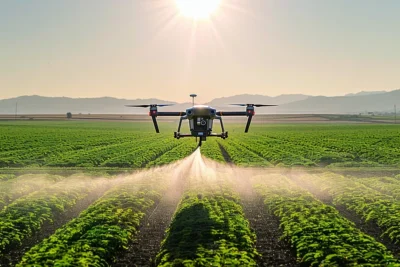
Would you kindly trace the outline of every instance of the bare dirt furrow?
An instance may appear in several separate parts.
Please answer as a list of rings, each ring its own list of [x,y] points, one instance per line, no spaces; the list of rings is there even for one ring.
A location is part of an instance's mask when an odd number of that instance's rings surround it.
[[[139,231],[136,237],[128,246],[127,250],[124,251],[117,255],[116,259],[112,266],[116,267],[129,266],[146,267],[151,266],[155,266],[154,261],[160,249],[162,240],[165,238],[165,234],[167,229],[170,224],[187,184],[187,177],[192,170],[194,158],[193,154],[181,162],[176,163],[172,175],[172,179],[169,187],[164,195],[154,208],[149,211],[146,215],[139,229]],[[166,175],[171,175],[167,172]]]
[[[257,195],[249,181],[244,177],[238,177],[238,179],[242,180],[237,182],[237,190],[239,193],[245,217],[249,220],[250,226],[256,233],[256,250],[262,255],[258,260],[258,266],[285,266],[289,267],[294,266],[300,266],[296,260],[295,251],[292,250],[289,243],[284,240],[281,240],[282,232],[279,228],[279,219],[272,214],[268,213],[263,202],[262,198]]]
[[[78,201],[74,206],[63,213],[55,217],[53,222],[46,222],[42,225],[41,229],[29,238],[22,241],[22,245],[14,248],[7,252],[7,256],[0,259],[0,267],[9,266],[15,266],[21,259],[24,254],[32,247],[39,243],[46,238],[50,237],[57,229],[61,227],[68,222],[79,215],[82,211],[86,209],[94,202],[102,196],[109,187],[104,186],[103,188],[100,188],[92,192],[86,197]]]
[[[118,256],[116,261],[111,266],[137,266],[139,267],[154,266],[154,260],[160,248],[161,242],[164,239],[166,230],[170,224],[172,218],[181,198],[183,191],[183,187],[176,184],[174,184],[166,193],[162,198],[156,207],[151,210],[147,215],[139,230],[136,239],[131,243],[126,251]]]

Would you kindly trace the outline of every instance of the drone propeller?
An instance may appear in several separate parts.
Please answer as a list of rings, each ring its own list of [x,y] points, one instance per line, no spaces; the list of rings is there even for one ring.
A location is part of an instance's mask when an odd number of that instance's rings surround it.
[[[171,106],[174,104],[143,104],[141,105],[124,105],[127,107],[140,107],[144,108],[151,107],[158,107]]]
[[[230,105],[245,106],[261,107],[276,106],[278,105],[274,105],[258,104],[230,104]]]

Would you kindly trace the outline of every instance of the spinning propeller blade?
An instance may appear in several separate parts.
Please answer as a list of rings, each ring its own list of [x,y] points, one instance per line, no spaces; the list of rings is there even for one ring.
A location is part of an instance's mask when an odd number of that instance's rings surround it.
[[[232,105],[243,106],[247,106],[262,107],[276,106],[278,105],[274,105],[260,104],[229,104]]]
[[[141,105],[124,105],[127,107],[140,107],[145,108],[153,106],[158,107],[171,106],[175,104],[143,104]]]

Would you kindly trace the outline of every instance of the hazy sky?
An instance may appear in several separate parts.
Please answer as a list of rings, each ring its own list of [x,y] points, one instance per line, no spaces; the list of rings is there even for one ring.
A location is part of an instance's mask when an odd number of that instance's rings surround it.
[[[176,101],[189,101],[189,93],[198,93],[200,102],[206,102],[213,98],[245,93],[271,95],[299,93],[317,95],[337,95],[364,90],[392,90],[400,87],[400,0],[222,0],[222,4],[209,20],[194,21],[180,15],[174,0],[0,0],[0,98],[34,94],[49,96],[92,97],[110,96],[122,98],[157,98]]]

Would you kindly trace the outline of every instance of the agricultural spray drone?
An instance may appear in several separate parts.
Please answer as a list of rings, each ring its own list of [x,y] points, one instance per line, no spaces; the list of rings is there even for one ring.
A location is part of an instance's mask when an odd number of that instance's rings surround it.
[[[193,99],[193,106],[187,109],[183,112],[159,112],[158,107],[170,106],[173,104],[155,104],[133,105],[125,105],[128,107],[135,107],[148,108],[150,109],[149,116],[151,116],[156,132],[159,133],[159,129],[157,121],[157,116],[179,116],[180,119],[177,132],[174,132],[174,138],[194,137],[199,138],[199,146],[201,146],[203,140],[205,142],[207,137],[220,137],[224,139],[228,137],[228,133],[224,128],[222,116],[247,116],[247,122],[245,128],[245,133],[248,132],[252,119],[255,114],[255,107],[260,107],[277,106],[275,105],[253,104],[229,104],[232,105],[247,107],[245,111],[218,111],[210,106],[202,105],[194,105],[194,98],[198,95],[192,94],[190,95]],[[190,133],[182,133],[180,132],[183,119],[184,120],[189,120]],[[212,130],[214,120],[219,120],[222,131],[221,133],[213,133]]]

